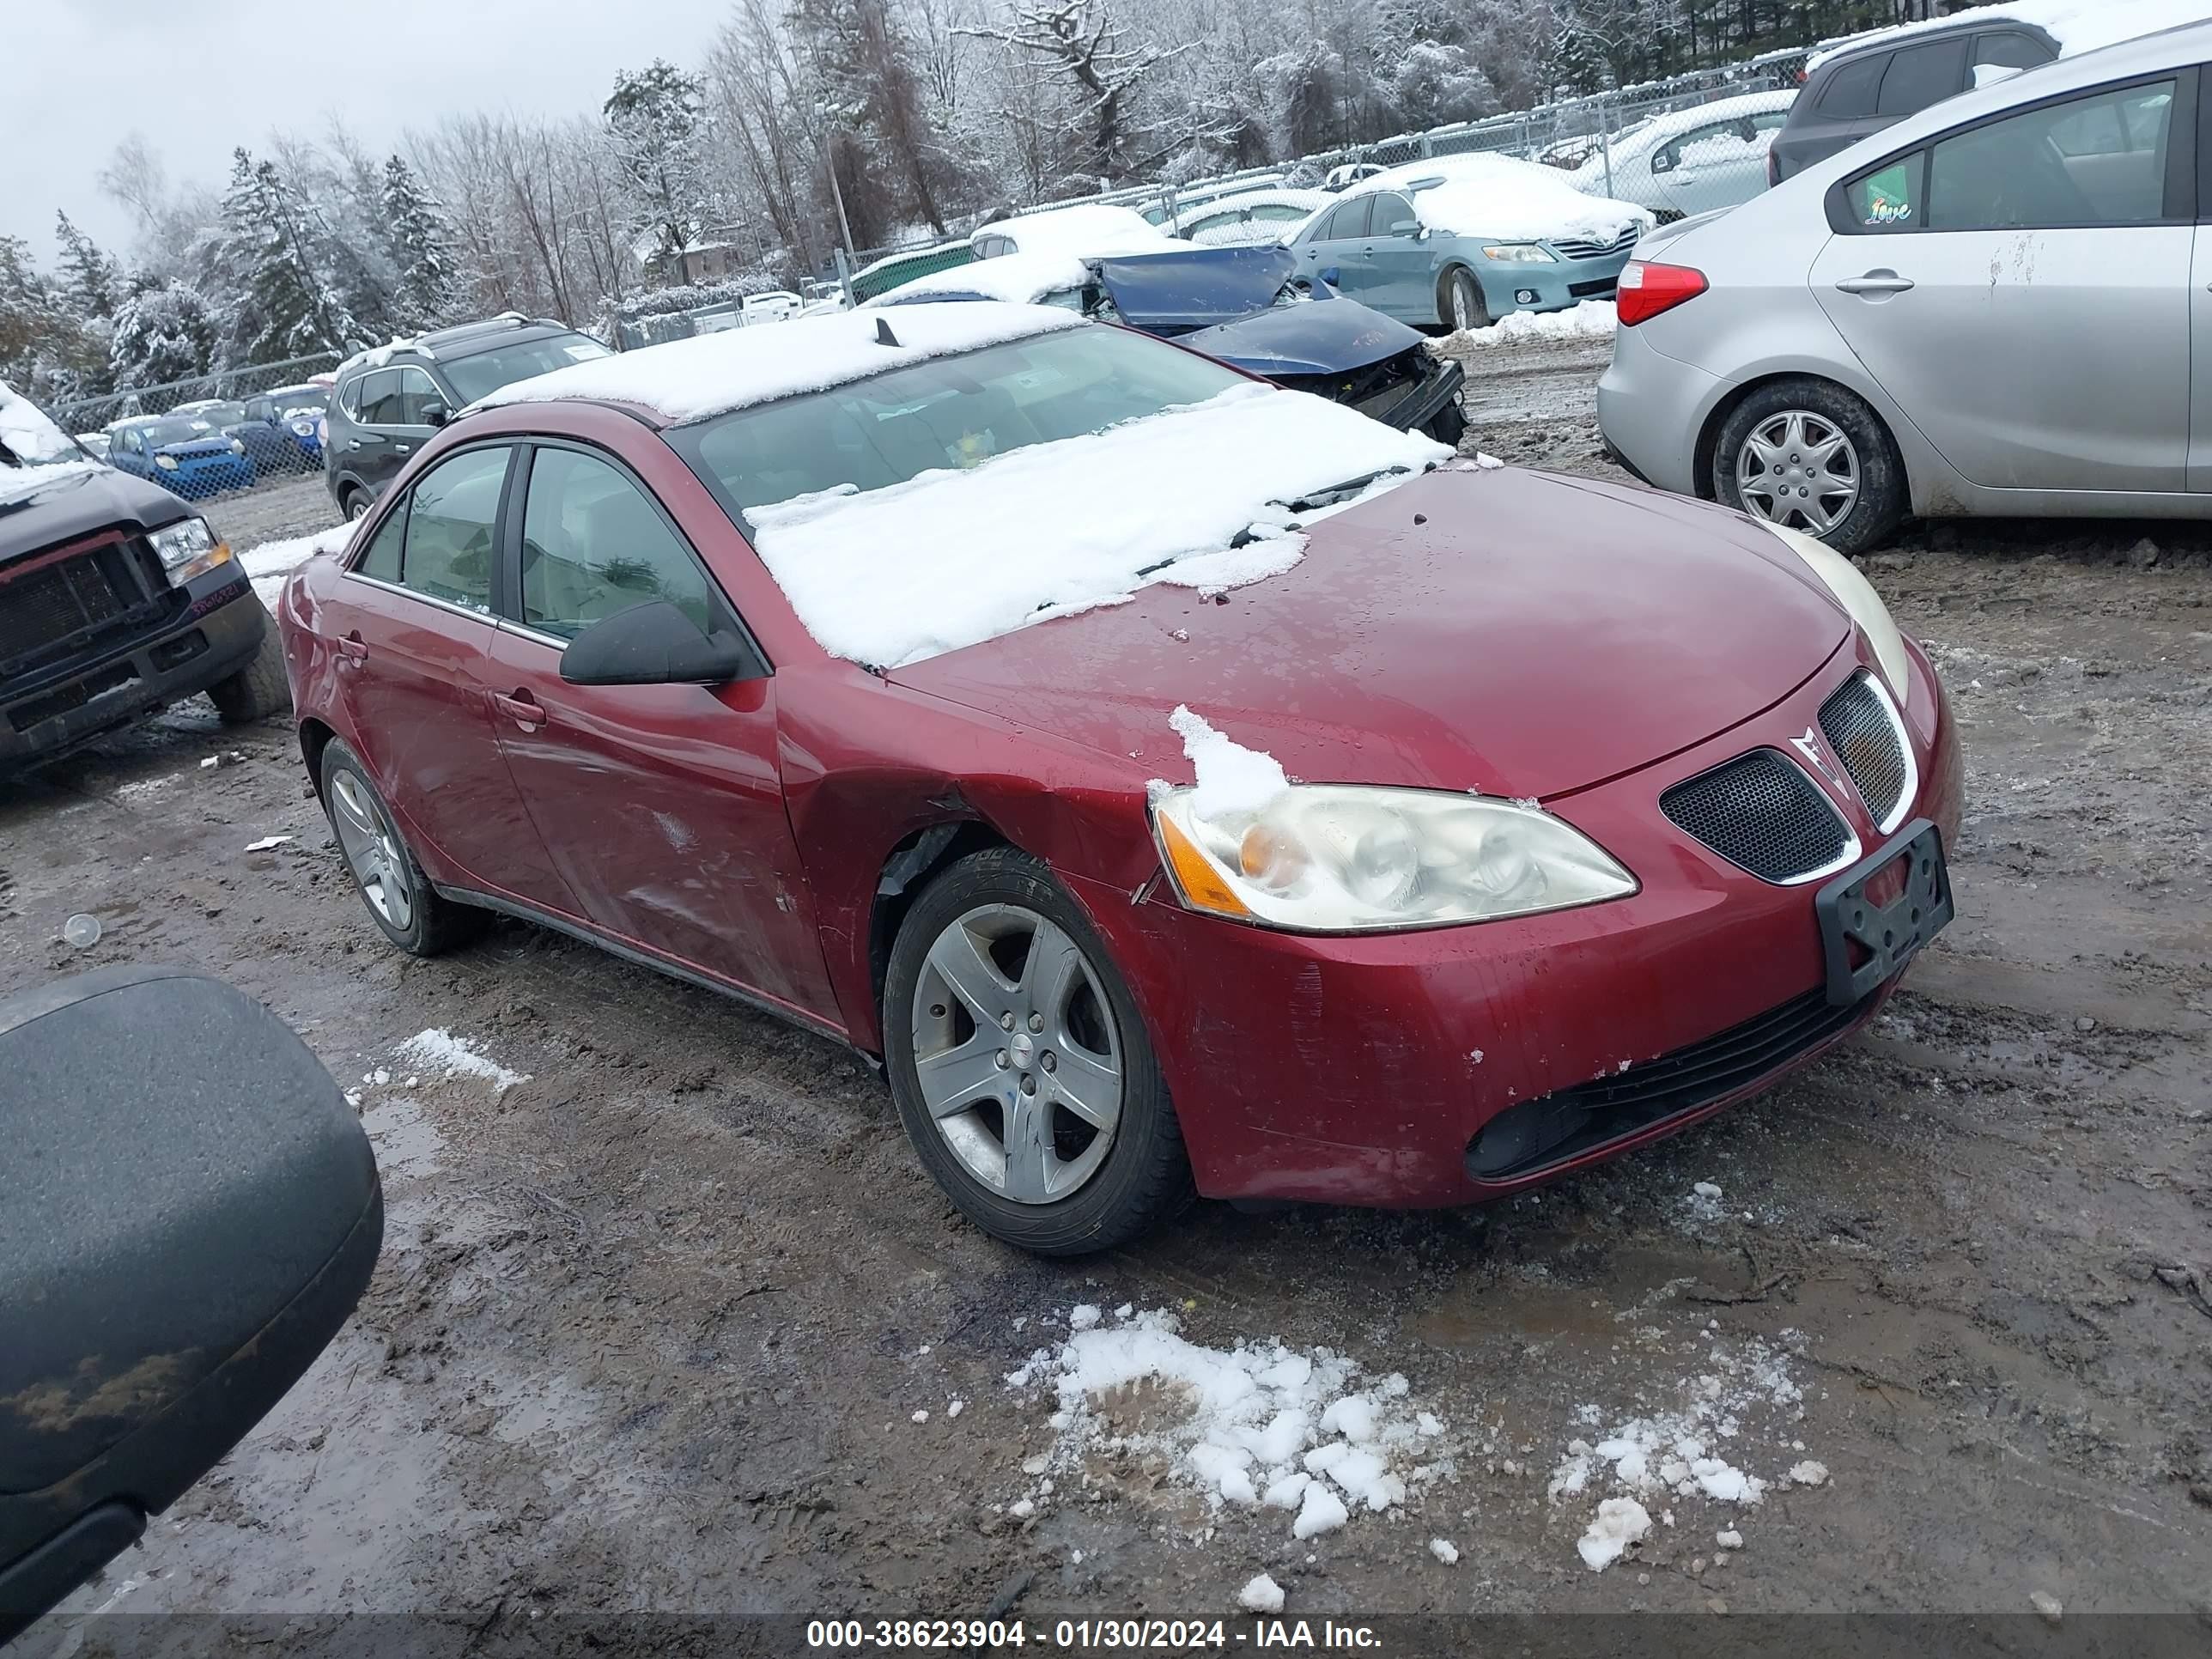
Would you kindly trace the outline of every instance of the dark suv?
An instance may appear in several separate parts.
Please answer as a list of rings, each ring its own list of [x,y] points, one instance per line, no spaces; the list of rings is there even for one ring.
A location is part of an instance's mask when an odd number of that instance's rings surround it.
[[[173,494],[98,461],[27,401],[0,383],[0,775],[63,753],[100,734],[205,690],[226,722],[255,721],[291,707],[280,637],[229,548]]]
[[[323,456],[327,489],[347,518],[357,520],[416,449],[456,411],[506,386],[575,362],[611,355],[603,343],[562,324],[510,313],[489,320],[444,329],[362,353],[340,366],[326,412]]]
[[[2060,54],[2057,40],[2039,26],[2001,16],[1985,18],[1968,12],[1946,26],[1890,32],[1843,48],[1816,64],[1767,154],[1768,182],[1773,185],[1915,112],[1975,86],[1978,69],[2028,70],[2053,60]]]

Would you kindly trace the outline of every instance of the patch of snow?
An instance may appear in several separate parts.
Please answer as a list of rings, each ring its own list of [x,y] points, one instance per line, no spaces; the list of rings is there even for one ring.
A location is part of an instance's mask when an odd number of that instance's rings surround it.
[[[1316,397],[1244,384],[1204,401],[1073,438],[1023,447],[963,470],[939,469],[864,494],[843,487],[750,509],[757,550],[811,635],[832,654],[886,668],[910,664],[1048,620],[1122,601],[1152,582],[1224,589],[1282,573],[1304,555],[1299,517],[1281,506],[1350,478],[1403,468],[1376,484],[1384,489],[1451,455],[1448,448]],[[814,325],[804,319],[782,328],[649,348],[612,361],[620,365],[683,346],[804,333]],[[977,305],[917,307],[906,315],[981,313],[997,318],[1060,314]],[[518,391],[563,380],[566,370],[520,384]],[[1229,544],[1247,531],[1261,538],[1235,550]]]
[[[926,298],[981,299],[1009,304],[1031,305],[1054,293],[1079,290],[1090,280],[1089,268],[1082,257],[1056,251],[1020,252],[970,263],[921,276],[863,302],[860,309],[884,308],[898,313]]]
[[[21,396],[4,382],[0,382],[0,443],[12,458],[13,465],[0,474],[0,498],[12,491],[13,483],[30,474],[57,469],[70,471],[88,471],[99,468],[69,436],[35,404]]]
[[[1741,1550],[1744,1546],[1743,1537],[1740,1530],[1730,1528],[1721,1530],[1716,1534],[1716,1542],[1718,1547],[1724,1549]]]
[[[1285,1592],[1268,1574],[1263,1572],[1251,1578],[1238,1592],[1239,1605],[1251,1612],[1265,1613],[1279,1613],[1285,1605]]]
[[[1646,1536],[1652,1523],[1648,1512],[1634,1498],[1605,1498],[1577,1547],[1585,1564],[1594,1571],[1601,1571],[1619,1558],[1629,1546]]]
[[[1443,1432],[1442,1421],[1412,1403],[1406,1380],[1392,1373],[1355,1389],[1359,1373],[1347,1358],[1328,1350],[1293,1351],[1277,1340],[1212,1349],[1184,1340],[1176,1315],[1152,1310],[1074,1330],[1057,1349],[1040,1350],[1007,1381],[1015,1388],[1049,1388],[1055,1403],[1054,1449],[1022,1463],[1024,1474],[1089,1471],[1100,1455],[1159,1461],[1173,1485],[1200,1493],[1210,1508],[1260,1506],[1296,1513],[1291,1534],[1300,1540],[1344,1527],[1353,1512],[1383,1513],[1405,1504],[1410,1486],[1452,1477],[1449,1457],[1413,1466],[1413,1447]],[[1146,1400],[1145,1428],[1116,1427],[1116,1401],[1140,1389]],[[1336,1437],[1362,1431],[1364,1441]]]
[[[2203,0],[2002,0],[1998,3],[1974,9],[1971,16],[1977,24],[2003,17],[2040,26],[2059,42],[2062,57],[2070,57],[2179,25],[2203,21],[2206,14]],[[1826,42],[1807,59],[1807,73],[1828,58],[1878,40],[1886,44],[1892,40],[1957,24],[1961,19],[1956,15],[1866,32]]]
[[[1829,1472],[1826,1465],[1817,1461],[1808,1459],[1794,1465],[1788,1472],[1786,1479],[1791,1483],[1809,1487],[1825,1484],[1829,1478]]]
[[[117,800],[134,802],[149,799],[164,794],[188,774],[178,773],[120,785],[112,792]]]
[[[236,555],[237,563],[252,581],[256,592],[272,611],[283,583],[292,570],[314,556],[343,552],[356,526],[348,522],[312,534],[258,544]]]
[[[957,1419],[964,1408],[964,1400],[956,1398],[950,1401],[946,1409],[947,1419]]]
[[[977,229],[970,240],[1001,235],[1012,241],[1020,254],[1051,253],[1079,258],[1171,251],[1180,245],[1129,208],[1112,204],[1080,203],[1000,219]]]
[[[1428,1547],[1429,1552],[1439,1562],[1448,1566],[1456,1565],[1460,1553],[1455,1546],[1445,1539],[1439,1537],[1430,1540]]]
[[[1218,820],[1259,811],[1290,787],[1286,773],[1272,755],[1235,743],[1185,706],[1178,705],[1170,716],[1170,725],[1183,740],[1184,752],[1194,769],[1194,815],[1200,819]]]
[[[499,1093],[527,1079],[526,1075],[512,1071],[482,1054],[472,1043],[443,1029],[433,1028],[421,1032],[400,1043],[395,1053],[446,1079],[465,1076],[489,1081]]]
[[[52,484],[69,477],[88,475],[106,470],[103,464],[88,460],[74,460],[20,467],[0,467],[0,506],[20,501]]]
[[[950,302],[897,307],[895,313],[852,311],[798,318],[773,328],[734,329],[665,343],[578,363],[509,385],[469,406],[477,409],[520,403],[584,398],[635,404],[676,425],[806,392],[817,391],[936,358],[1086,324],[1074,313],[1029,306]],[[878,325],[888,321],[899,344],[880,343]]]
[[[1036,1513],[1036,1504],[1031,1499],[1024,1498],[1016,1502],[1009,1507],[1008,1512],[1017,1519],[1028,1519]]]
[[[1434,343],[1435,349],[1446,355],[1462,350],[1542,343],[1612,339],[1617,330],[1617,306],[1612,300],[1585,300],[1569,308],[1547,312],[1511,311],[1486,328],[1454,331]]]
[[[1471,153],[1419,161],[1386,170],[1343,191],[1344,199],[1385,190],[1409,193],[1416,218],[1431,231],[1464,238],[1522,241],[1577,237],[1608,243],[1630,230],[1648,231],[1656,222],[1647,208],[1577,190],[1563,170],[1492,153]]]
[[[927,1409],[917,1409],[911,1414],[910,1421],[917,1425],[926,1423],[930,1414]]]
[[[1071,1310],[1068,1321],[1071,1330],[1080,1331],[1096,1328],[1103,1317],[1102,1309],[1093,1304],[1079,1304]]]
[[[1798,95],[1795,88],[1750,94],[1715,100],[1653,117],[1612,137],[1609,144],[1612,172],[1617,189],[1629,183],[1627,162],[1646,156],[1668,141],[1704,127],[1790,109]],[[1595,193],[1604,190],[1607,173],[1607,150],[1594,143],[1583,161],[1568,173],[1578,187]],[[1764,154],[1778,128],[1761,131],[1751,145],[1723,137],[1727,155]],[[1680,152],[1686,157],[1698,156],[1711,140],[1702,140]]]
[[[295,840],[294,835],[280,834],[264,837],[246,845],[242,851],[248,853],[264,852]]]
[[[1717,1200],[1723,1197],[1723,1189],[1716,1183],[1700,1181],[1693,1184],[1692,1192],[1696,1196],[1711,1200]]]

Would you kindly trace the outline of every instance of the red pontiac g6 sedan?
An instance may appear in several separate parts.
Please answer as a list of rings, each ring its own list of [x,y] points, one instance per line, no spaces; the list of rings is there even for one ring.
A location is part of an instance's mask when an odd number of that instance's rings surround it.
[[[305,756],[374,922],[402,949],[435,952],[489,910],[528,918],[773,1010],[880,1058],[915,1151],[962,1211],[990,1232],[1036,1251],[1077,1254],[1126,1240],[1198,1194],[1397,1206],[1454,1205],[1510,1193],[1671,1133],[1768,1084],[1866,1022],[1951,909],[1942,848],[1960,811],[1957,739],[1936,673],[1850,566],[1817,544],[1712,507],[1591,481],[1475,465],[1324,399],[1271,388],[1175,345],[1043,308],[964,304],[817,318],[682,342],[565,369],[507,389],[426,444],[339,554],[302,566],[279,606]]]

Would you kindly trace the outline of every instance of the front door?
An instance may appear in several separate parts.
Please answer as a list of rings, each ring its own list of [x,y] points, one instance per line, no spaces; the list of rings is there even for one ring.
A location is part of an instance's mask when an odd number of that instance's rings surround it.
[[[653,599],[676,603],[703,627],[728,624],[728,604],[670,520],[632,476],[596,453],[547,444],[533,452],[515,561],[517,603],[491,645],[498,738],[554,862],[592,922],[611,935],[831,1023],[840,1018],[824,967],[809,893],[783,805],[773,677],[725,685],[569,686],[558,673],[562,647],[591,623]]]
[[[1844,186],[1850,233],[1830,239],[1809,273],[1814,296],[1856,356],[1949,463],[1972,483],[1997,489],[2164,492],[2183,489],[2187,471],[2194,216],[2168,173],[2169,144],[2193,142],[2194,123],[2179,118],[2179,106],[2193,94],[2193,73],[2079,95],[1956,131],[1917,153],[1861,175]]]
[[[1449,321],[1437,313],[1438,296],[1431,275],[1431,246],[1420,234],[1411,199],[1398,192],[1381,191],[1372,195],[1368,234],[1362,246],[1361,263],[1368,274],[1364,290],[1353,296],[1393,318],[1413,322]]]
[[[508,896],[544,908],[570,911],[574,902],[555,876],[495,738],[486,675],[495,629],[491,602],[495,527],[512,449],[498,446],[459,453],[431,470],[389,511],[324,614],[324,629],[337,650],[342,697],[362,760],[433,878]]]

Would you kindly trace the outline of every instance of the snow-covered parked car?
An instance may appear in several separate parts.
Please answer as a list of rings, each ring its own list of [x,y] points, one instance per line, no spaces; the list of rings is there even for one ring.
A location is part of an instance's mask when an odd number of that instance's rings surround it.
[[[1279,189],[1239,192],[1179,210],[1172,222],[1173,234],[1179,239],[1203,246],[1276,246],[1320,208],[1334,199],[1328,192],[1314,190]]]
[[[1333,285],[1346,295],[1409,325],[1463,330],[1481,328],[1510,312],[1565,310],[1589,299],[1610,298],[1637,240],[1656,222],[1651,210],[1632,203],[1589,196],[1553,169],[1498,155],[1468,154],[1426,160],[1377,173],[1348,188],[1289,239],[1302,278]]]
[[[1575,187],[1589,194],[1634,203],[1650,209],[1661,223],[1740,204],[1767,188],[1766,155],[1798,94],[1795,88],[1760,92],[1718,100],[1649,119],[1589,154],[1567,176]]]
[[[1329,397],[1403,430],[1417,430],[1455,447],[1465,428],[1461,365],[1431,352],[1417,331],[1321,288],[1311,301],[1293,283],[1297,261],[1279,246],[1201,248],[1163,239],[1160,252],[1089,258],[1050,252],[1014,253],[921,277],[865,304],[867,309],[957,300],[1054,306],[1164,337],[1283,386]]]
[[[976,261],[984,261],[1017,253],[1055,253],[1079,258],[1167,250],[1176,246],[1173,240],[1133,210],[1112,204],[1080,203],[1000,218],[976,230],[969,240]]]
[[[750,326],[787,320],[799,314],[806,302],[797,294],[782,290],[769,290],[744,296],[741,303],[739,314],[740,326]]]

